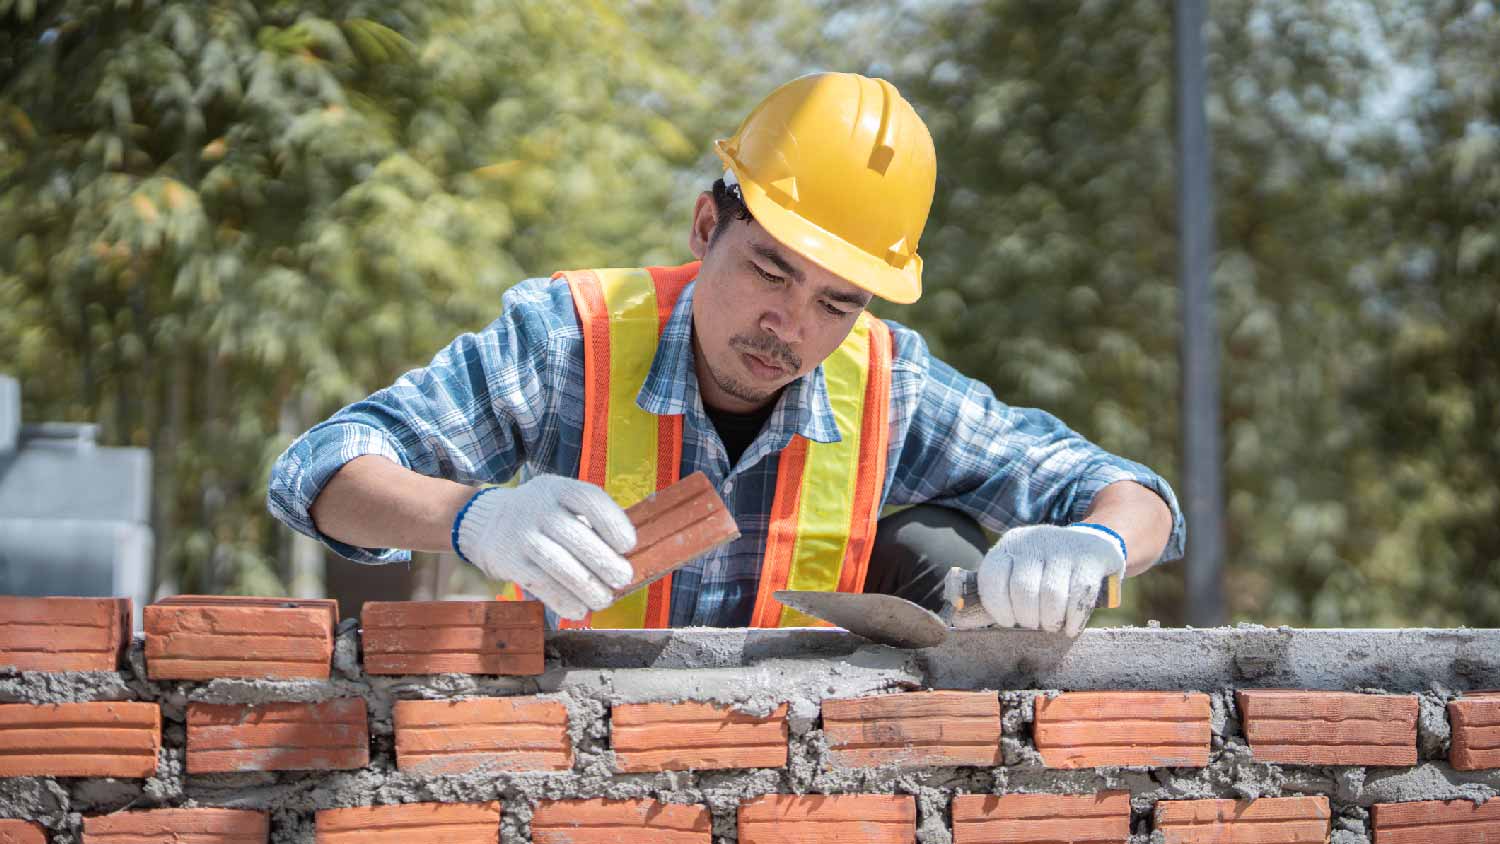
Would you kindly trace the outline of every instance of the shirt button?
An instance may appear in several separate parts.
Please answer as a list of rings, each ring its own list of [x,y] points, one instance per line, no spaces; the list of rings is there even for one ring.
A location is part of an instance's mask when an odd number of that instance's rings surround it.
[[[734,480],[726,480],[723,485],[723,494],[728,495],[732,493],[734,486]]]

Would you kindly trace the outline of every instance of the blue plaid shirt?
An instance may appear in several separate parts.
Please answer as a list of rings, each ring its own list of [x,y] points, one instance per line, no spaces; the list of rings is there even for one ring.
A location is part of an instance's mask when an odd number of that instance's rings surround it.
[[[459,336],[426,367],[406,373],[395,384],[341,410],[294,441],[275,463],[268,493],[268,509],[280,520],[354,561],[377,564],[410,559],[405,550],[353,547],[318,532],[308,510],[326,483],[346,462],[365,454],[381,455],[414,471],[473,485],[542,473],[578,477],[584,408],[584,342],[569,287],[563,280],[529,279],[504,294],[502,315],[484,330]],[[1116,481],[1132,480],[1158,492],[1173,512],[1173,530],[1161,560],[1182,556],[1184,521],[1170,485],[1145,466],[1105,452],[1042,410],[1005,406],[983,385],[931,356],[918,333],[888,320],[893,333],[890,431],[884,505],[934,502],[966,512],[992,531],[1034,523],[1067,524],[1083,518],[1096,492]],[[821,366],[784,388],[765,426],[734,467],[701,402],[690,343],[694,282],[685,288],[671,314],[636,404],[650,413],[684,415],[681,475],[702,470],[719,489],[743,535],[679,570],[672,583],[672,626],[745,626],[755,601],[780,452],[795,433],[817,442],[839,441]]]

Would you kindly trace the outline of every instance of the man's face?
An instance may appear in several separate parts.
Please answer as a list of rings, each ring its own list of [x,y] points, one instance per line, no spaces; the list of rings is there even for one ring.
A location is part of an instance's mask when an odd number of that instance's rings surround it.
[[[762,407],[776,398],[782,387],[816,368],[843,342],[872,296],[868,293],[777,242],[755,221],[732,220],[716,237],[712,236],[716,216],[712,196],[706,192],[698,198],[690,244],[695,255],[703,260],[694,295],[693,312],[695,367],[705,405],[724,411],[746,413]]]

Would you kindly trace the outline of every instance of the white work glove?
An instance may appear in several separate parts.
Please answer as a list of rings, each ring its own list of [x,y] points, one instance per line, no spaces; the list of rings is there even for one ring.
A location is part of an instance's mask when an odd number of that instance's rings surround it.
[[[1066,526],[1040,525],[1016,528],[1006,532],[986,555],[978,571],[978,589],[982,607],[999,627],[1017,627],[1055,632],[1065,630],[1068,636],[1075,636],[1084,628],[1097,602],[1099,592],[1108,575],[1124,576],[1126,557],[1123,540],[1098,527],[1079,525]]]
[[[562,476],[540,475],[513,488],[488,488],[476,494],[454,520],[454,550],[492,579],[511,581],[564,618],[583,619],[590,610],[602,610],[616,601],[614,590],[627,586],[634,578],[633,568],[622,555],[636,544],[636,531],[624,511],[598,486]]]

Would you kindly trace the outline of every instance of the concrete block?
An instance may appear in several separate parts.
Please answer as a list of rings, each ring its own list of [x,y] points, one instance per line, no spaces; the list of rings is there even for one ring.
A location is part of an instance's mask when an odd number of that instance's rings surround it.
[[[766,717],[757,717],[720,705],[696,702],[625,704],[613,706],[611,717],[611,746],[615,752],[617,769],[627,773],[672,770],[696,770],[785,767],[788,757],[787,707],[783,704]]]
[[[931,691],[823,701],[822,706],[823,730],[829,746],[828,758],[832,764],[845,767],[865,767],[892,764],[904,767],[955,766],[996,766],[1002,764],[1000,706],[998,695],[992,692]]]
[[[1095,794],[1075,795],[1048,794],[960,795],[953,798],[952,809],[954,844],[1012,844],[1025,841],[1067,842],[1071,844],[1118,844],[1129,838],[1131,814],[1130,793],[1125,791],[1112,791]]]
[[[129,598],[28,597],[0,596],[0,666],[11,666],[23,672],[117,671],[132,635],[133,601]]]
[[[267,812],[249,810],[214,808],[169,808],[138,811],[130,811],[83,818],[83,844],[175,844],[179,842],[195,844],[263,844],[269,841],[269,817]]]
[[[187,769],[190,774],[218,772],[357,769],[369,763],[369,739],[366,705],[364,698],[342,698],[321,703],[271,703],[252,706],[190,703],[187,712]]]
[[[365,672],[376,675],[459,673],[517,675],[538,675],[544,672],[544,605],[535,601],[433,601],[429,602],[367,602],[362,611]]]
[[[1240,690],[1236,696],[1247,740],[1256,761],[1315,766],[1340,765],[1382,766],[1413,765],[1417,762],[1417,721],[1420,701],[1414,696],[1370,695],[1353,693],[1286,690]]]
[[[1461,699],[1449,702],[1448,711],[1452,732],[1450,762],[1455,769],[1468,771],[1500,768],[1500,691],[1473,695],[1467,694]]]
[[[161,719],[158,704],[135,702],[90,702],[86,703],[0,704],[0,777],[36,776],[145,778],[156,774],[158,751],[161,747]]]
[[[144,608],[146,666],[149,679],[205,680],[215,678],[297,678],[328,679],[338,613],[337,601],[326,599],[297,600],[230,596],[174,596]]]
[[[497,844],[502,808],[499,801],[477,803],[445,803],[429,802],[319,810],[315,817],[315,844],[393,844],[397,842],[442,842],[446,844]]]
[[[908,795],[815,795],[771,794],[742,803],[738,810],[738,839],[740,844],[806,844],[811,841],[841,844],[915,844],[916,799]]]
[[[1050,698],[1044,695],[1036,697],[1034,735],[1036,747],[1048,768],[1078,768],[1108,766],[1145,766],[1200,767],[1208,765],[1211,746],[1211,704],[1206,694],[1181,692],[1074,692]]]
[[[1372,809],[1374,844],[1484,844],[1500,840],[1500,800],[1492,799],[1482,805],[1466,800],[1440,801],[1423,801],[1374,805]]]
[[[1164,844],[1324,844],[1330,836],[1331,814],[1327,797],[1286,797],[1282,798],[1263,798],[1251,801],[1211,800],[1162,801],[1155,805],[1155,830],[1162,835]]]
[[[573,763],[566,708],[559,701],[526,697],[507,697],[445,701],[397,701],[393,708],[398,769],[406,773],[426,775],[460,774],[480,769],[498,771],[539,771],[571,769]]]
[[[612,844],[630,841],[649,841],[655,844],[712,844],[712,819],[708,808],[702,805],[672,804],[645,799],[612,800],[606,799],[576,800],[541,801],[535,809],[531,824],[531,840],[536,844]]]

